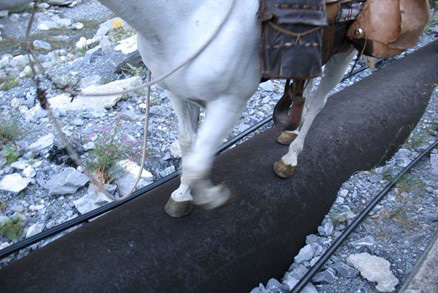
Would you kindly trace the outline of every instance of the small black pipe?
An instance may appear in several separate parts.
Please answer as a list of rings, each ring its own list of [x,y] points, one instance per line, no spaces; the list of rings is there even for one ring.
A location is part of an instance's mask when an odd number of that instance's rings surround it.
[[[130,196],[122,200],[109,203],[101,207],[51,228],[14,244],[4,249],[0,250],[0,259],[19,251],[38,242],[81,224],[101,215],[116,208],[165,183],[180,175],[182,171],[178,170],[158,181],[136,191]],[[273,118],[268,117],[234,137],[225,143],[219,148],[218,152],[219,154],[238,142],[240,140],[261,127],[270,122]]]
[[[347,228],[334,242],[315,264],[303,277],[295,286],[290,292],[297,293],[301,291],[305,286],[322,267],[330,258],[339,247],[366,217],[369,213],[384,197],[406,173],[410,171],[414,165],[433,149],[438,145],[438,140],[437,140],[432,144],[399,173],[396,178],[386,185],[384,189],[377,195],[373,199],[362,211]]]

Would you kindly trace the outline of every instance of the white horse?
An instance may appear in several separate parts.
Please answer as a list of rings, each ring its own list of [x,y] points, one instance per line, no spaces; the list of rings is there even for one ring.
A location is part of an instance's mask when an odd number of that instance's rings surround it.
[[[231,13],[221,30],[205,50],[193,61],[159,84],[166,89],[177,115],[179,126],[179,141],[183,155],[181,185],[172,194],[165,208],[167,213],[175,217],[183,216],[191,212],[192,203],[207,209],[215,208],[224,204],[231,195],[224,185],[214,185],[209,178],[216,151],[219,145],[240,117],[247,101],[255,92],[261,80],[258,51],[259,24],[256,17],[259,6],[258,0],[237,0],[232,8]],[[155,76],[160,76],[172,70],[204,44],[206,39],[221,23],[227,12],[227,1],[205,0],[98,0],[130,24],[138,33],[138,49],[146,66],[152,71]],[[297,162],[298,156],[302,150],[305,137],[314,119],[324,106],[329,92],[340,81],[355,53],[354,48],[333,57],[326,65],[323,77],[315,94],[306,100],[305,115],[297,137],[289,146],[289,151],[274,166],[274,171],[290,177]],[[200,107],[204,107],[206,112],[205,120],[198,130]]]

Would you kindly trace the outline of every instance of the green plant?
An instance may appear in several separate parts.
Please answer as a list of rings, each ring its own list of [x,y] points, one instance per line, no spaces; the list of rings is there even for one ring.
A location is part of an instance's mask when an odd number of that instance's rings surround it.
[[[16,80],[10,79],[11,80],[7,80],[3,81],[0,87],[0,90],[3,91],[7,91],[11,89],[19,86],[18,82]]]
[[[4,212],[6,210],[7,206],[7,205],[6,201],[0,200],[0,212]]]
[[[0,146],[2,141],[14,141],[20,137],[21,133],[21,129],[19,125],[18,120],[14,118],[10,119],[0,118]]]
[[[420,179],[412,175],[408,174],[404,175],[396,185],[400,192],[404,192],[408,193],[413,191],[417,191],[424,188],[426,184]]]
[[[13,162],[17,161],[20,156],[20,152],[19,151],[15,145],[11,143],[7,143],[3,148],[1,152],[2,156],[6,159],[6,163],[9,164],[13,163]]]
[[[96,143],[96,147],[91,152],[89,167],[94,171],[99,180],[103,183],[110,181],[110,169],[116,166],[116,163],[123,158],[124,154],[126,154],[127,150],[121,142],[116,139],[116,135],[119,127],[120,121],[118,118],[115,127],[112,133],[105,133],[100,140]]]
[[[418,134],[414,134],[409,140],[407,144],[409,147],[413,148],[417,148],[424,144],[425,140],[425,135],[422,133],[416,133]]]
[[[127,63],[128,68],[123,68],[122,70],[123,72],[133,76],[146,76],[147,74],[147,69],[145,66],[141,66],[137,67],[134,66],[129,63]]]
[[[21,219],[16,220],[18,221],[13,221],[11,218],[9,221],[4,224],[0,227],[0,236],[7,238],[10,240],[15,240],[21,238],[23,234],[23,223]]]
[[[437,137],[438,135],[438,124],[435,124],[431,125],[428,129],[428,130],[430,134],[431,135],[435,137]]]

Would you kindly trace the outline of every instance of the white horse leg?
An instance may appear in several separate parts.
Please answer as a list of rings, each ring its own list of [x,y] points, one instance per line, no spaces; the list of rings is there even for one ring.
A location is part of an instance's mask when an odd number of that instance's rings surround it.
[[[230,198],[230,192],[222,185],[215,186],[209,178],[211,171],[215,155],[221,142],[230,131],[240,117],[245,105],[246,99],[234,96],[224,96],[207,103],[206,111],[206,117],[200,128],[196,142],[187,156],[183,159],[182,182],[191,186],[193,198],[193,203],[207,209],[212,209],[223,205]]]
[[[197,130],[200,111],[199,107],[185,100],[179,98],[168,92],[168,96],[176,113],[178,119],[179,137],[179,142],[181,149],[183,160],[185,156],[189,151],[196,138],[196,134]],[[193,199],[190,192],[190,186],[182,181],[179,187],[171,195],[165,207],[165,211],[170,215],[174,217],[179,217],[190,214],[192,208],[192,204],[191,202]]]
[[[286,178],[292,175],[294,169],[297,165],[297,159],[303,148],[305,138],[315,118],[325,105],[329,93],[343,77],[348,67],[356,52],[353,48],[347,51],[333,56],[327,64],[325,68],[323,76],[315,96],[307,99],[305,106],[305,113],[304,122],[300,129],[299,133],[295,140],[290,144],[288,153],[274,164],[274,171],[279,177]]]

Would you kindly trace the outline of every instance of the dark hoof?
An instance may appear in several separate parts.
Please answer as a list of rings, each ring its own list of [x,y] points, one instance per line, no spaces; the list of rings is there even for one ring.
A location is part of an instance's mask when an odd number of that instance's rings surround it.
[[[198,192],[193,194],[194,199],[192,203],[198,206],[202,209],[209,210],[217,208],[224,205],[231,200],[231,192],[224,184],[220,184],[206,189],[201,190]]]
[[[289,178],[293,173],[295,168],[293,166],[285,164],[283,161],[284,160],[280,160],[276,162],[275,161],[273,168],[276,175],[282,178]]]
[[[186,201],[178,202],[174,200],[170,197],[164,208],[165,212],[170,216],[176,218],[186,216],[190,214],[193,208],[192,202],[190,201]]]
[[[282,132],[278,138],[277,137],[277,142],[283,145],[289,145],[294,141],[297,136],[295,133],[288,132],[286,131],[282,131]]]

